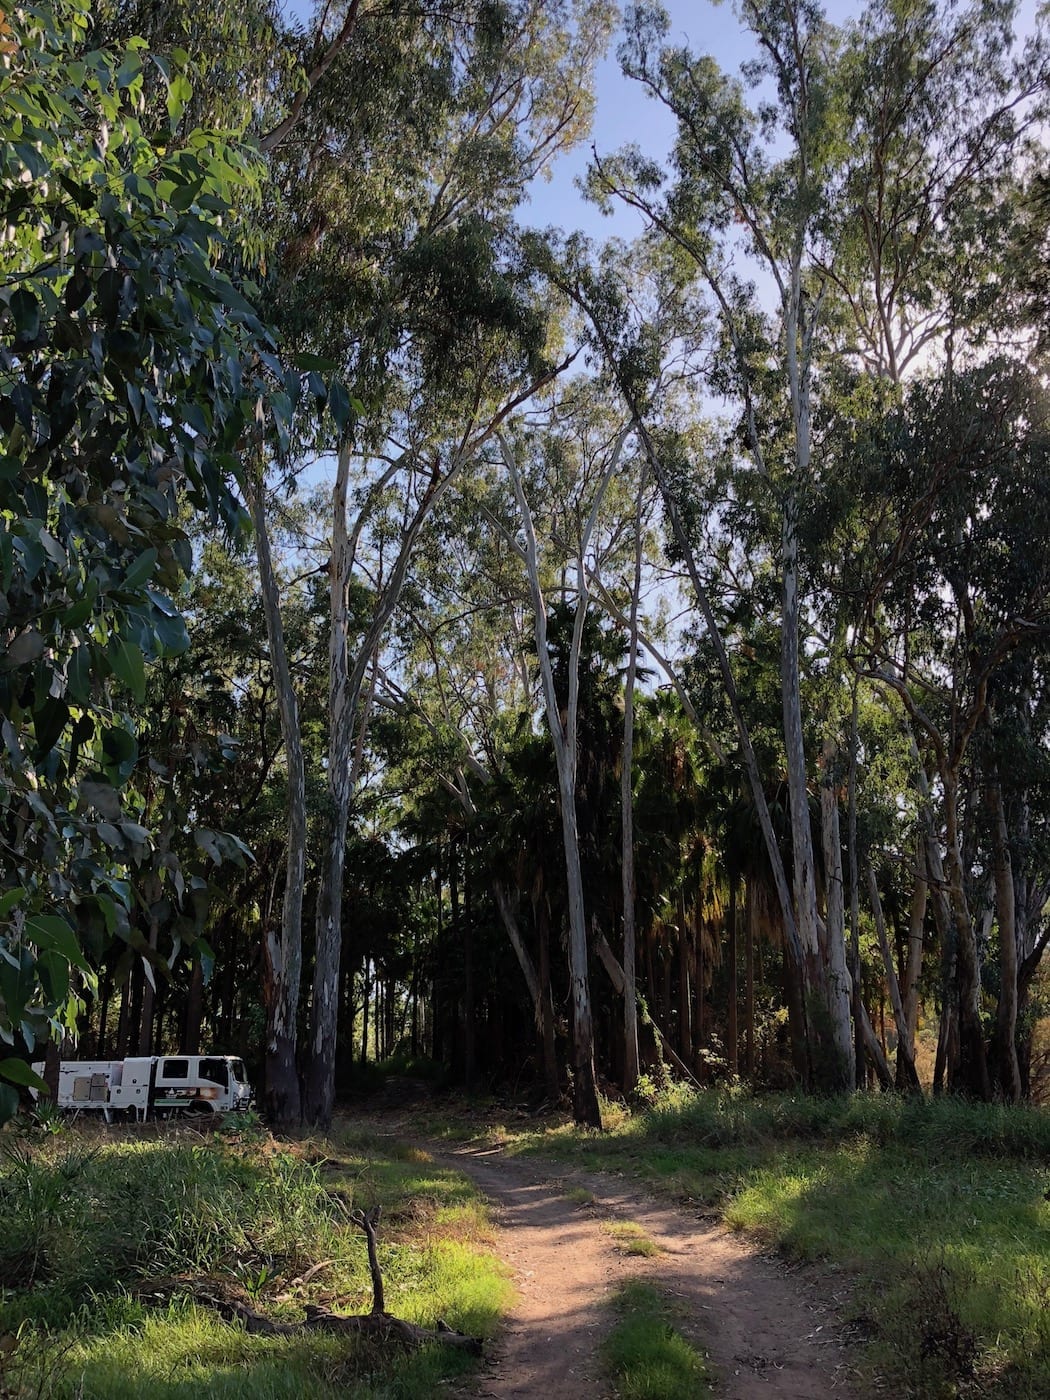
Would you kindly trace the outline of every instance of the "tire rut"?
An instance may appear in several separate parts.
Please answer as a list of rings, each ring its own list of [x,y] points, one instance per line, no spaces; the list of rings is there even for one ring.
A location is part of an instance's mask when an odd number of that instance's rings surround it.
[[[708,1355],[718,1400],[849,1400],[858,1393],[830,1291],[834,1279],[810,1270],[789,1270],[782,1261],[766,1256],[709,1218],[658,1203],[617,1179],[506,1157],[501,1150],[425,1144],[432,1157],[468,1175],[496,1207],[499,1253],[513,1270],[519,1295],[493,1351],[477,1394],[497,1400],[575,1400],[616,1394],[602,1370],[599,1348],[613,1323],[612,1296],[619,1285],[631,1278],[648,1279],[675,1298],[681,1311],[675,1325]],[[636,1222],[661,1248],[652,1258],[624,1255],[601,1225],[616,1217]],[[564,1195],[572,1186],[588,1190],[594,1198],[584,1207]]]

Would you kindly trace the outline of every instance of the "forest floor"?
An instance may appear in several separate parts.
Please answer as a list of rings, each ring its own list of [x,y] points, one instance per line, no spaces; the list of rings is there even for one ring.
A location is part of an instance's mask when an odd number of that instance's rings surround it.
[[[616,1319],[615,1300],[629,1280],[646,1280],[667,1300],[669,1320],[709,1360],[713,1390],[720,1400],[841,1400],[856,1394],[857,1376],[838,1310],[846,1284],[843,1274],[815,1266],[791,1265],[723,1227],[714,1211],[676,1207],[657,1200],[623,1178],[510,1155],[499,1145],[422,1142],[413,1134],[411,1120],[369,1114],[366,1129],[426,1148],[436,1162],[464,1172],[495,1208],[497,1253],[511,1267],[518,1294],[478,1383],[478,1395],[499,1400],[567,1400],[614,1395],[604,1351]]]

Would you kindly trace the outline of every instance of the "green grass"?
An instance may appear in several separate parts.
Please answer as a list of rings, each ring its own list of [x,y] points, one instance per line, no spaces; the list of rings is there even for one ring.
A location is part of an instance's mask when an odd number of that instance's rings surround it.
[[[586,1188],[580,1187],[571,1187],[564,1191],[564,1198],[572,1204],[582,1208],[593,1204],[595,1199],[593,1192]]]
[[[616,1383],[617,1393],[624,1400],[694,1400],[709,1391],[704,1359],[671,1324],[675,1309],[669,1300],[650,1284],[635,1280],[622,1285],[613,1300],[619,1317],[603,1348],[605,1361]]]
[[[848,1318],[869,1341],[868,1362],[894,1393],[931,1398],[966,1393],[1012,1400],[1046,1400],[1050,1387],[1050,1115],[1041,1110],[863,1095],[841,1100],[678,1090],[645,1112],[610,1114],[610,1128],[601,1135],[562,1122],[539,1131],[498,1129],[507,1151],[554,1156],[587,1168],[627,1173],[659,1194],[712,1206],[729,1223],[803,1260],[822,1260],[850,1271],[856,1282]]]
[[[426,1400],[471,1363],[451,1349],[432,1347],[411,1355],[350,1339],[311,1334],[271,1338],[252,1336],[187,1298],[191,1279],[281,1320],[300,1318],[308,1301],[346,1312],[369,1311],[371,1294],[364,1237],[348,1217],[354,1207],[382,1206],[379,1249],[388,1311],[426,1327],[441,1319],[457,1330],[490,1337],[509,1301],[510,1284],[487,1247],[492,1236],[485,1206],[467,1180],[418,1153],[354,1135],[322,1144],[282,1145],[256,1130],[243,1138],[175,1132],[85,1136],[69,1130],[39,1143],[5,1134],[0,1141],[0,1281],[0,1389],[50,1396],[147,1400],[175,1397],[395,1396],[402,1400]],[[298,1283],[313,1265],[326,1264],[307,1284]]]
[[[660,1247],[636,1222],[624,1221],[615,1221],[603,1224],[601,1228],[604,1233],[610,1236],[621,1253],[632,1256],[652,1257],[660,1253]]]

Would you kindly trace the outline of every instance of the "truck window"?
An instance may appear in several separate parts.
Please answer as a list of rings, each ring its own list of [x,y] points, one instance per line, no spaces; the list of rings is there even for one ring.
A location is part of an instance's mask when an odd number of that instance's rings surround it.
[[[165,1079],[186,1079],[188,1075],[188,1059],[169,1059],[164,1061],[162,1074]]]
[[[200,1061],[199,1072],[201,1078],[224,1087],[228,1087],[228,1074],[227,1065],[224,1060],[216,1058],[207,1058]]]
[[[247,1078],[245,1069],[243,1063],[240,1059],[236,1059],[231,1062],[231,1066],[234,1078],[238,1083],[247,1084]]]

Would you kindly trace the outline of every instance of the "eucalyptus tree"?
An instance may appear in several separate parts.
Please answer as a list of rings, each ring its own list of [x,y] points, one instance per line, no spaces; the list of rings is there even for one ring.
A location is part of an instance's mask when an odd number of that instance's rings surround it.
[[[273,345],[255,313],[219,266],[237,247],[255,200],[262,175],[254,155],[232,138],[190,128],[175,135],[191,85],[184,68],[159,66],[168,129],[160,140],[147,136],[139,119],[150,58],[139,40],[117,51],[87,48],[88,6],[71,3],[9,14],[0,33],[0,117],[5,133],[0,171],[4,234],[0,257],[3,344],[0,348],[0,419],[7,437],[0,558],[5,636],[3,671],[5,837],[0,1032],[9,1045],[20,1026],[24,1040],[73,1026],[77,1000],[71,969],[90,987],[94,975],[71,925],[119,931],[130,893],[126,878],[151,841],[134,817],[143,804],[136,712],[146,693],[146,665],[187,645],[177,594],[192,557],[177,511],[185,501],[235,533],[244,520],[236,495],[237,443],[266,386],[255,367]]]
[[[818,5],[787,0],[773,5],[743,4],[740,14],[755,48],[741,84],[721,73],[713,61],[667,43],[668,19],[658,5],[632,7],[621,62],[674,117],[678,128],[670,178],[638,148],[595,162],[591,185],[599,198],[623,198],[646,215],[652,238],[666,247],[674,276],[702,287],[722,339],[709,382],[739,410],[738,444],[763,495],[779,572],[783,729],[792,807],[793,886],[789,925],[795,924],[810,1006],[818,1078],[843,1087],[853,1081],[848,975],[842,955],[844,902],[820,910],[807,793],[811,767],[802,723],[800,638],[813,624],[802,547],[806,517],[819,511],[831,483],[813,415],[825,391],[822,365],[830,353],[853,354],[863,366],[898,377],[956,327],[977,327],[995,296],[982,254],[993,250],[1005,192],[1042,111],[1046,69],[1039,37],[1017,56],[1010,49],[1011,6],[972,7],[940,17],[935,5],[871,6],[860,21],[839,30],[827,23]],[[839,850],[833,778],[824,783],[824,846],[833,859]],[[841,742],[831,722],[818,744],[826,766]]]
[[[284,192],[287,223],[272,303],[289,352],[354,386],[352,400],[336,381],[327,402],[335,434],[314,441],[336,451],[330,538],[329,820],[317,900],[312,1028],[306,1103],[307,1116],[324,1124],[332,1113],[343,852],[354,789],[366,680],[410,571],[420,532],[430,513],[510,411],[557,371],[546,349],[545,318],[515,250],[512,215],[526,185],[558,151],[581,136],[589,110],[588,73],[607,36],[611,15],[606,4],[523,5],[438,8],[424,13],[411,6],[364,14],[275,155],[275,175]],[[347,594],[357,576],[366,582],[372,606],[352,619]],[[279,600],[266,588],[266,610],[275,618]],[[294,716],[288,714],[286,742],[294,746]]]
[[[520,453],[530,446],[527,440],[514,444],[506,434],[499,437],[503,460],[512,483],[524,541],[518,548],[527,573],[544,709],[555,752],[568,896],[568,946],[573,1015],[573,1103],[576,1122],[602,1127],[595,1077],[593,1020],[588,962],[589,940],[577,809],[579,751],[580,659],[590,597],[586,559],[608,487],[619,467],[628,434],[622,429],[611,438],[582,444],[584,463],[593,467],[595,479],[574,550],[575,579],[572,638],[565,664],[565,684],[559,694],[548,642],[548,604],[544,595],[543,566]]]
[[[918,748],[930,755],[933,783],[920,776],[925,816],[936,835],[939,849],[926,851],[933,878],[932,904],[956,965],[948,994],[957,999],[959,1052],[948,1071],[951,1087],[987,1098],[993,1091],[983,1024],[979,937],[982,872],[991,874],[1000,940],[999,1001],[994,1057],[998,1091],[1010,1099],[1020,1094],[1020,1074],[1015,1045],[1020,963],[1039,946],[1038,924],[1019,934],[1007,812],[1023,822],[1016,771],[1006,779],[1015,801],[1004,804],[1004,757],[1021,738],[1017,719],[1034,711],[1050,622],[1046,536],[1047,407],[1044,389],[1032,369],[1015,361],[992,360],[967,372],[909,386],[900,410],[882,421],[879,458],[893,483],[883,499],[883,541],[869,548],[859,570],[879,592],[880,606],[869,614],[865,673],[900,702]]]

